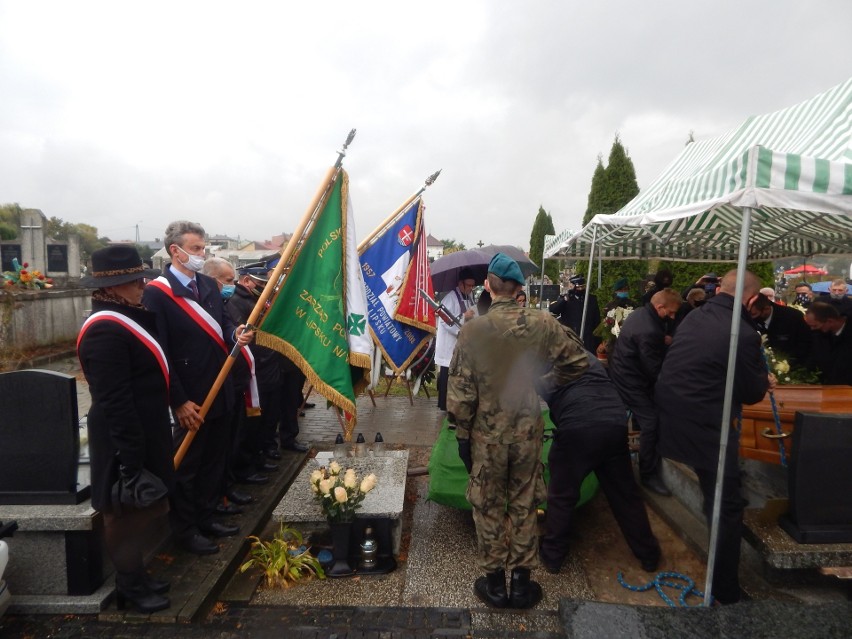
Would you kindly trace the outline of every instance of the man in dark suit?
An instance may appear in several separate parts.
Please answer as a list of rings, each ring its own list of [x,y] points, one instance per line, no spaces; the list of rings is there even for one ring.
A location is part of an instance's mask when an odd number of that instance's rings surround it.
[[[805,321],[812,330],[814,338],[809,360],[810,365],[820,370],[822,383],[852,385],[852,330],[849,326],[848,317],[840,313],[836,306],[828,302],[814,301],[805,313]]]
[[[769,346],[774,350],[793,358],[797,363],[804,363],[807,358],[812,338],[810,329],[805,321],[804,315],[797,309],[778,305],[773,303],[763,294],[759,294],[749,308],[749,313],[756,325],[758,332],[767,336]]]
[[[639,470],[642,484],[655,493],[666,496],[671,494],[659,475],[660,456],[657,450],[658,434],[658,413],[654,400],[654,389],[667,348],[666,321],[674,318],[681,305],[680,295],[670,287],[655,292],[648,304],[635,310],[625,319],[609,360],[609,374],[623,402],[633,414],[634,423],[640,428]]]
[[[199,411],[235,341],[244,346],[251,341],[253,334],[234,324],[226,313],[216,280],[200,273],[204,263],[205,231],[200,225],[186,221],[170,223],[166,230],[164,244],[173,261],[165,266],[162,276],[147,284],[143,297],[145,307],[155,313],[158,333],[172,368],[170,384],[170,403],[177,421],[174,435],[176,444],[180,443],[190,430],[197,433],[176,473],[175,488],[171,496],[170,520],[176,541],[181,548],[196,554],[214,554],[220,549],[206,535],[217,537],[236,535],[240,528],[215,521],[214,515],[225,473],[230,429],[229,419],[236,403],[232,381],[227,377],[203,420]]]
[[[711,521],[719,456],[724,394],[727,376],[734,375],[731,417],[735,416],[743,404],[756,404],[776,382],[767,372],[760,345],[760,338],[751,323],[745,307],[758,293],[761,283],[756,274],[744,272],[743,306],[734,310],[734,295],[737,273],[734,269],[722,278],[719,292],[699,308],[689,313],[680,326],[670,346],[657,381],[655,396],[660,414],[660,451],[663,456],[690,465],[697,475],[704,500],[704,510],[709,527]],[[740,492],[740,471],[738,461],[738,431],[730,427],[728,435],[712,594],[722,604],[736,603],[741,597],[738,575],[743,513],[746,503]],[[734,312],[740,318],[735,371],[727,371],[731,326]]]
[[[592,333],[597,328],[601,321],[598,301],[595,295],[589,294],[585,325],[582,336],[580,335],[585,297],[586,285],[585,279],[581,274],[570,278],[571,288],[555,302],[550,305],[548,309],[550,313],[557,317],[560,323],[571,328],[574,333],[581,337],[586,349],[594,353],[600,343],[600,339]]]

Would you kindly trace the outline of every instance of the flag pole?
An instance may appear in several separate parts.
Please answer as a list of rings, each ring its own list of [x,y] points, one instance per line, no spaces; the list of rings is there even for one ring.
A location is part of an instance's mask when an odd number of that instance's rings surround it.
[[[315,215],[316,211],[339,172],[348,147],[355,137],[356,130],[352,129],[346,139],[334,165],[328,169],[325,177],[283,252],[269,280],[278,281],[295,250],[298,241]],[[241,347],[237,342],[226,359],[216,379],[199,411],[199,416],[203,419],[209,411],[219,391],[238,356]],[[266,286],[259,297],[246,323],[246,330],[255,330],[257,321],[275,287],[271,286]],[[175,470],[179,467],[197,431],[188,431],[174,457],[174,464]]]
[[[357,249],[358,253],[362,253],[379,234],[396,219],[399,214],[404,210],[430,186],[435,182],[443,169],[439,169],[425,180],[424,184],[417,192],[412,195],[400,206],[382,222],[376,228],[372,233],[362,240]]]

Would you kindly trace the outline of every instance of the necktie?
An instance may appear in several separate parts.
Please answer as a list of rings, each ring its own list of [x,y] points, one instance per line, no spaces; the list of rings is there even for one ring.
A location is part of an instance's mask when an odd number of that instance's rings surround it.
[[[201,298],[199,298],[199,293],[196,282],[195,280],[191,280],[188,284],[187,286],[191,291],[196,301],[197,301]]]

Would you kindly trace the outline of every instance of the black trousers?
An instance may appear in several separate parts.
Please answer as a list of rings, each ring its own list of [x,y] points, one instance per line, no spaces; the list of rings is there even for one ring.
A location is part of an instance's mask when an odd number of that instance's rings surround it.
[[[448,380],[448,375],[449,367],[440,366],[437,383],[438,397],[438,409],[445,411],[447,410],[447,406],[446,402],[447,398]]]
[[[229,454],[232,413],[212,418],[207,417],[196,434],[180,466],[176,469],[174,488],[170,496],[171,507],[170,520],[173,534],[177,539],[185,540],[199,533],[199,526],[207,526],[212,523],[216,504],[220,500]],[[179,427],[175,433],[175,445],[177,449],[187,431]]]
[[[303,391],[305,376],[300,370],[296,369],[294,371],[282,374],[280,392],[278,399],[279,404],[277,418],[279,439],[281,447],[286,448],[294,443],[300,431],[298,418],[300,408],[304,400]],[[271,434],[275,434],[274,427]]]
[[[721,604],[737,603],[740,599],[741,593],[738,575],[743,525],[743,514],[747,501],[742,497],[740,476],[738,469],[735,475],[726,475],[723,483],[714,573],[712,583],[712,594]],[[700,486],[704,499],[704,512],[710,530],[716,479],[716,470],[694,468],[699,480]]]
[[[615,518],[630,549],[639,560],[657,560],[660,555],[660,546],[651,529],[645,506],[633,474],[624,424],[589,425],[582,427],[563,428],[557,421],[557,434],[549,453],[550,482],[548,488],[546,522],[546,532],[541,541],[541,555],[547,562],[561,563],[567,555],[574,510],[579,499],[582,481],[588,473],[594,471]]]
[[[631,401],[633,402],[626,402],[633,414],[634,425],[640,429],[639,467],[642,478],[656,475],[660,469],[661,457],[657,450],[659,435],[659,415],[655,406],[650,402]]]

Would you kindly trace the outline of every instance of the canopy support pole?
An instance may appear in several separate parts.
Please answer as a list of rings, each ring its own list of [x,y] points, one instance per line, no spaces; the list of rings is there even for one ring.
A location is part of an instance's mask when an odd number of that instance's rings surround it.
[[[732,315],[727,368],[720,433],[720,446],[712,514],[706,581],[705,585],[704,606],[709,607],[712,599],[712,584],[716,560],[722,490],[725,477],[725,464],[727,453],[728,438],[731,422],[733,387],[736,369],[736,361],[742,309],[744,281],[747,262],[752,211],[749,206],[743,209],[743,217],[738,258],[737,275]],[[738,454],[737,450],[732,454]]]
[[[539,301],[539,309],[542,309],[544,304],[543,295],[543,281],[545,270],[545,259],[542,253],[542,263],[540,280]]]
[[[583,311],[580,328],[580,333],[579,337],[582,342],[586,323],[587,308],[589,300],[592,270],[594,261],[594,255],[597,230],[597,224],[593,228],[593,232],[590,250],[589,261],[589,266],[586,281],[587,281],[584,299]]]

